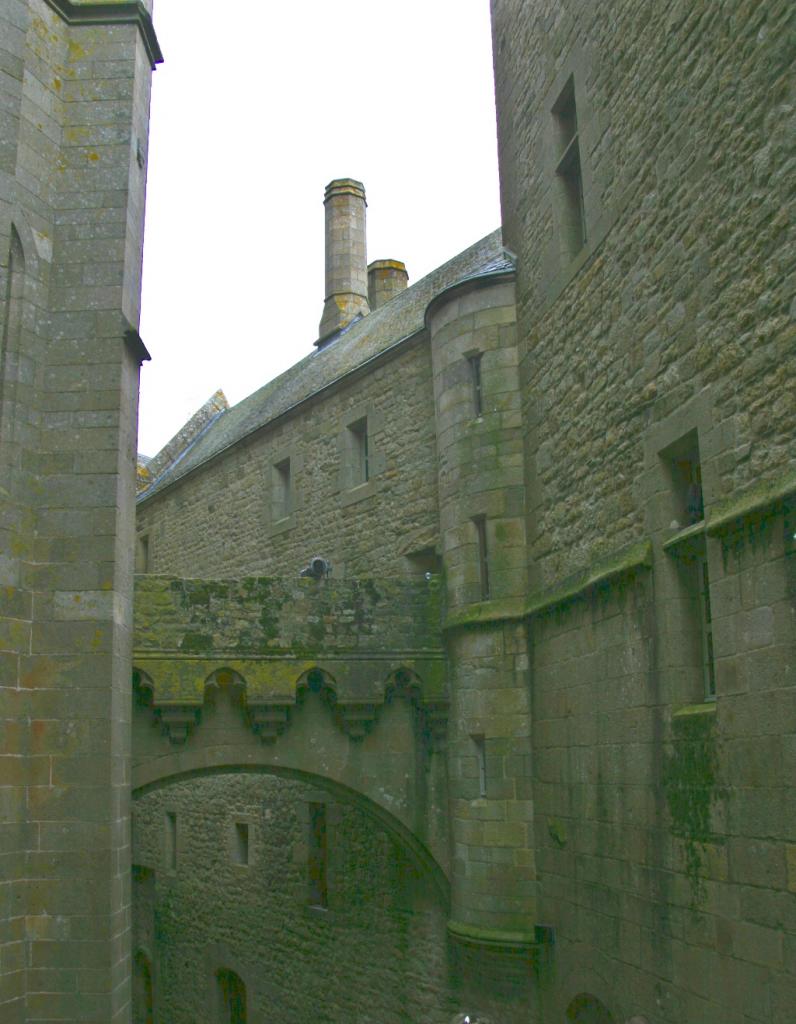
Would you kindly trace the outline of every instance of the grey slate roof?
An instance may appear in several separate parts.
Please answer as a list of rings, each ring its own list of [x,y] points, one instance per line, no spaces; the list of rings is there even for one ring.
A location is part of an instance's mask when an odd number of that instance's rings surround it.
[[[426,308],[435,295],[457,283],[514,269],[502,246],[501,230],[497,229],[393,298],[383,306],[350,325],[330,342],[307,356],[233,407],[219,414],[183,453],[160,473],[148,488],[139,494],[138,501],[145,501],[216,455],[392,346],[423,328]]]

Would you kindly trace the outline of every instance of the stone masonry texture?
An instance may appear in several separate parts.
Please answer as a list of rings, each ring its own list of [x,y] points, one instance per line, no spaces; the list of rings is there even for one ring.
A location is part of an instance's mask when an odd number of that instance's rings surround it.
[[[134,801],[135,863],[154,872],[156,896],[154,912],[144,904],[136,912],[136,941],[158,950],[158,1018],[178,1024],[205,1020],[214,1000],[214,972],[220,967],[232,968],[246,981],[250,1020],[274,1018],[288,1022],[355,1020],[365,1022],[417,1020],[446,1024],[456,1008],[448,996],[444,905],[417,867],[366,812],[352,803],[335,801],[297,781],[250,773],[202,778],[147,792]],[[307,805],[325,800],[328,826],[328,908],[311,907],[307,871]],[[164,869],[163,826],[166,811],[176,814],[179,839],[175,870]],[[233,862],[232,841],[236,820],[249,823],[249,865],[242,866]]]
[[[503,226],[421,280],[367,306],[363,198],[354,228],[331,215],[327,267],[344,283],[327,289],[334,328],[305,359],[231,409],[217,394],[139,474],[134,638],[131,602],[138,303],[149,78],[155,50],[146,7],[7,0],[0,1],[0,435],[3,475],[0,481],[0,1019],[22,1022],[420,1021],[530,1024],[791,1024],[796,996],[796,465],[794,447],[793,36],[786,0],[615,0],[491,0]],[[330,293],[360,296],[352,313]]]
[[[0,845],[0,1019],[10,1024],[44,1021],[119,1022],[130,1020],[129,788],[134,468],[140,342],[134,334],[138,320],[151,61],[141,32],[132,19],[111,24],[81,20],[95,6],[6,0],[0,6],[0,537]],[[149,18],[144,5],[137,6],[138,19]]]
[[[784,2],[578,4],[567,0],[492,0],[503,229],[374,310],[281,378],[224,414],[155,477],[139,499],[138,527],[155,573],[222,578],[182,583],[154,576],[139,591],[151,611],[155,593],[216,593],[196,611],[210,649],[185,655],[174,636],[156,652],[172,612],[141,633],[134,781],[143,830],[163,831],[155,794],[224,782],[235,769],[264,773],[257,785],[302,781],[338,798],[346,786],[438,886],[448,927],[430,963],[439,1006],[506,1021],[785,1024],[793,1015],[796,952],[796,822],[793,815],[794,639],[793,243],[787,209],[793,186],[789,13]],[[329,558],[342,601],[327,603],[307,661],[252,629],[240,604],[247,575],[294,578],[314,554]],[[384,686],[356,690],[357,673],[387,654],[394,663],[414,600],[389,589],[428,574],[444,598],[434,714],[408,688],[392,703]],[[345,606],[371,584],[403,606],[397,613],[369,600],[355,669]],[[140,903],[156,918],[168,904],[154,865]],[[291,617],[306,592],[265,580]],[[284,806],[303,822],[298,790],[283,789]],[[149,930],[155,974],[170,955]],[[351,1009],[329,1007],[329,1020],[348,1019]],[[177,636],[186,637],[185,605],[178,609]],[[200,984],[212,987],[215,967],[207,963]],[[394,778],[413,780],[414,791],[399,792]],[[435,971],[444,944],[447,972]]]

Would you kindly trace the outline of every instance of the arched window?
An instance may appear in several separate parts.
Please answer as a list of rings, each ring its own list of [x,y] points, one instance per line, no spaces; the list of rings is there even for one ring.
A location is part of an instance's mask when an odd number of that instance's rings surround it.
[[[567,1024],[615,1024],[614,1018],[602,1002],[592,995],[581,993],[573,999],[566,1011],[566,1018]]]
[[[134,956],[133,965],[133,1024],[154,1024],[154,1009],[152,971],[149,959],[142,950],[138,950]]]
[[[218,1024],[247,1024],[247,1004],[246,987],[242,979],[233,971],[225,968],[218,970],[216,974],[218,994]]]
[[[24,292],[25,258],[19,234],[12,224],[8,266],[8,274],[4,299],[4,313],[0,338],[0,433],[2,433],[6,418],[13,415],[13,409],[2,409],[6,400],[13,402],[14,386],[19,372],[17,364],[22,316],[22,303]]]

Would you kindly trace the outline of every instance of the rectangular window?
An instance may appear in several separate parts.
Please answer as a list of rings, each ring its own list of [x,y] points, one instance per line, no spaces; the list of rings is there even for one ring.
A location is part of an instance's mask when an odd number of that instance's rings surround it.
[[[488,554],[486,522],[484,515],[475,517],[471,520],[475,526],[480,588],[480,600],[487,600],[490,596],[490,588]]]
[[[175,812],[167,811],[165,815],[165,862],[167,870],[172,871],[176,871],[177,867],[177,816]]]
[[[234,826],[233,841],[233,860],[237,865],[244,866],[248,866],[249,862],[249,825],[244,822],[236,822]]]
[[[275,522],[283,519],[289,516],[293,510],[292,491],[291,464],[290,458],[286,458],[273,466],[272,481],[272,517]]]
[[[137,536],[136,541],[135,568],[135,573],[146,573],[150,570],[149,551],[149,538],[147,534],[142,533]]]
[[[485,738],[483,734],[478,734],[471,737],[475,746],[478,767],[479,787],[479,797],[486,797],[487,793],[486,759],[485,754]]]
[[[707,558],[703,556],[697,560],[698,578],[700,594],[700,605],[702,640],[702,665],[705,700],[715,700],[716,696],[715,666],[714,661],[712,623],[710,596],[710,585]]]
[[[326,907],[328,903],[327,874],[327,844],[326,805],[322,803],[309,803],[308,858],[309,905],[319,907]]]
[[[567,259],[573,258],[586,243],[586,225],[574,82],[571,76],[552,109],[555,126],[558,150],[558,160],[555,169],[561,232],[562,254]]]
[[[697,430],[692,430],[661,453],[666,471],[669,478],[673,518],[668,525],[670,529],[681,529],[704,520],[704,506],[699,444]]]
[[[349,470],[350,486],[354,487],[366,483],[370,478],[369,447],[367,417],[363,417],[348,426]]]
[[[474,418],[481,418],[483,409],[482,402],[482,392],[481,365],[482,353],[466,356],[469,366],[472,390],[473,406]]]

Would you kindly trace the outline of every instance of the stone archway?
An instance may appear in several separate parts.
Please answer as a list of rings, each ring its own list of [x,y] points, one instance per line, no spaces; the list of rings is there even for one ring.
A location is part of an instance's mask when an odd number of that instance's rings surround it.
[[[397,1024],[397,1008],[408,1005],[414,1019],[427,1019],[429,1011],[447,999],[449,981],[444,956],[449,908],[445,876],[411,831],[368,799],[313,774],[232,766],[178,773],[134,792],[133,846],[138,875],[158,878],[153,890],[134,900],[135,938],[151,936],[158,969],[159,1012],[176,1021],[203,1019],[208,984],[224,1024],[240,1017],[238,991],[230,981],[220,996],[218,970],[233,970],[246,983],[246,1019],[261,1020],[265,1009],[287,1024],[303,1024],[326,1000],[343,1019],[357,1019],[378,1004],[378,1013]],[[322,807],[329,840],[312,851],[313,812]],[[319,899],[312,869],[318,856],[324,858],[324,896]],[[235,841],[242,826],[246,832],[246,856],[241,856]]]
[[[209,766],[194,766],[190,760],[182,762],[182,769],[172,763],[170,772],[133,789],[133,801],[145,794],[185,780],[223,774],[262,774],[301,781],[327,792],[338,799],[355,805],[380,824],[413,859],[420,870],[427,874],[446,907],[450,899],[450,883],[446,873],[433,854],[403,821],[389,812],[384,806],[360,792],[327,777],[297,769],[266,764],[246,763],[228,763]]]

